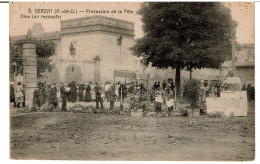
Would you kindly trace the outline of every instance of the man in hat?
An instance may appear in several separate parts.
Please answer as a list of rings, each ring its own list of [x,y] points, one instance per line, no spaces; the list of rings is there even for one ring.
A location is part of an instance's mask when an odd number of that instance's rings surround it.
[[[33,97],[33,106],[37,107],[38,108],[41,106],[39,96],[40,98],[40,90],[39,86],[34,90]]]
[[[116,88],[115,89],[115,84],[113,84],[109,89],[108,96],[108,100],[110,103],[110,113],[112,111],[114,106],[114,101],[115,103],[116,99],[117,96],[115,92]]]
[[[58,106],[57,95],[57,90],[54,85],[54,84],[51,85],[50,93],[50,97],[49,101],[50,99],[49,104],[50,106],[54,106],[56,108]]]
[[[103,101],[101,95],[101,88],[99,83],[97,81],[95,88],[94,86],[96,101],[96,108],[99,109],[99,102],[101,104],[101,108],[105,108],[103,106]]]
[[[62,100],[62,105],[61,109],[62,111],[66,111],[67,110],[66,107],[66,100],[68,91],[66,89],[64,85],[64,83],[61,83],[60,91],[60,95]]]

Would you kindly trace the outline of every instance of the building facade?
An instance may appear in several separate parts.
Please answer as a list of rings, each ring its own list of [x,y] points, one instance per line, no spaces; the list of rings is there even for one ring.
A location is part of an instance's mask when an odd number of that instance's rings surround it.
[[[236,44],[235,49],[234,57],[232,62],[235,67],[234,75],[238,77],[240,77],[241,83],[243,85],[249,85],[247,84],[256,85],[254,84],[255,80],[255,49],[254,44],[244,43],[243,44],[239,43],[241,44]]]
[[[116,70],[122,70],[137,71],[141,68],[140,61],[136,56],[132,55],[129,49],[134,43],[134,23],[122,20],[101,16],[93,16],[91,17],[86,17],[61,21],[61,26],[60,31],[48,33],[44,33],[40,24],[35,24],[32,28],[32,37],[43,40],[52,40],[55,44],[55,54],[50,59],[53,66],[51,70],[46,70],[45,75],[43,80],[48,83],[69,82],[73,81],[86,83],[90,81],[104,82],[107,81],[113,82],[114,78],[112,73]],[[13,43],[26,37],[25,35],[23,36],[11,36],[11,42]]]
[[[122,20],[101,16],[92,16],[90,17],[86,17],[61,21],[60,27],[60,31],[45,33],[41,24],[35,23],[31,29],[32,37],[33,37],[39,40],[52,40],[55,44],[55,54],[50,58],[53,68],[43,73],[45,78],[41,79],[49,84],[63,82],[68,83],[72,81],[88,83],[86,82],[93,81],[103,82],[107,81],[114,82],[113,74],[115,70],[121,70],[149,74],[140,63],[140,59],[130,53],[129,48],[134,45],[134,23]],[[240,44],[236,43],[234,46],[232,61],[226,61],[221,69],[199,69],[193,70],[192,75],[193,78],[201,80],[213,79],[218,76],[227,76],[228,72],[233,68],[234,75],[240,77],[242,85],[245,84],[254,82],[254,61],[255,57],[254,52],[254,44]],[[150,68],[150,86],[156,81],[160,80],[175,79],[175,70],[168,69],[164,70],[154,68]],[[26,35],[20,36],[11,36],[10,39],[11,43],[25,39]],[[181,72],[182,80],[187,80],[191,76],[189,71],[182,70]],[[125,78],[116,78],[116,81],[125,81]],[[146,83],[145,80],[139,82]]]

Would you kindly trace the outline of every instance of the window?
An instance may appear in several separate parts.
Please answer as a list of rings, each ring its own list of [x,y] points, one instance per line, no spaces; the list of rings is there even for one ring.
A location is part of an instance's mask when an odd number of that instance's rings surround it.
[[[76,50],[73,44],[74,43],[71,43],[69,49],[70,51],[70,55],[76,55]]]
[[[122,45],[122,40],[123,38],[121,34],[119,36],[118,34],[117,41],[117,45]]]

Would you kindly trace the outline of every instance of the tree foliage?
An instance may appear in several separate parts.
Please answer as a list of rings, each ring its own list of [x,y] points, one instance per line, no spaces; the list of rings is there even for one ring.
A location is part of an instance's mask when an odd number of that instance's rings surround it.
[[[161,3],[148,2],[142,4],[141,8],[138,12],[142,17],[144,36],[136,40],[136,44],[131,49],[134,55],[143,57],[143,64],[148,65],[150,61],[154,67],[161,68],[176,68],[176,80],[180,80],[180,69],[185,68],[188,70],[199,68],[219,68],[221,64],[227,59],[231,58],[231,39],[234,39],[235,35],[235,28],[237,23],[232,20],[230,12],[230,9],[224,6],[220,3],[204,2],[190,2],[186,3],[172,2],[165,2]],[[178,86],[179,81],[177,81],[177,90]]]
[[[54,55],[55,49],[55,45],[53,41],[49,40],[38,40],[36,44],[36,54],[39,60],[37,60],[37,77],[42,77],[41,73],[44,72],[51,67],[50,63],[50,59],[49,61],[48,58]]]
[[[23,60],[21,59],[22,57],[23,50],[23,46],[21,42],[16,42],[16,43],[10,46],[10,54],[11,60],[10,58],[11,68],[11,74],[18,73],[22,73],[23,65]]]
[[[50,60],[48,60],[48,58],[54,55],[55,49],[55,44],[53,41],[49,40],[37,40],[36,43],[36,54],[38,59],[37,62],[37,77],[41,77],[41,73],[46,71],[50,66]],[[14,62],[16,63],[16,67],[18,68],[23,66],[23,59],[22,61],[23,53],[23,46],[22,42],[18,41],[14,44],[10,45],[10,47],[11,63]]]

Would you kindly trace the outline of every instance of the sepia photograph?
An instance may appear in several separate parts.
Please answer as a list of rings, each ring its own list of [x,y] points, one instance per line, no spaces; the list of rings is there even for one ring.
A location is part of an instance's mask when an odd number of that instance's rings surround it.
[[[9,2],[9,82],[10,154],[9,158],[16,160],[52,160],[141,161],[255,161],[255,2],[225,2],[220,2]]]

